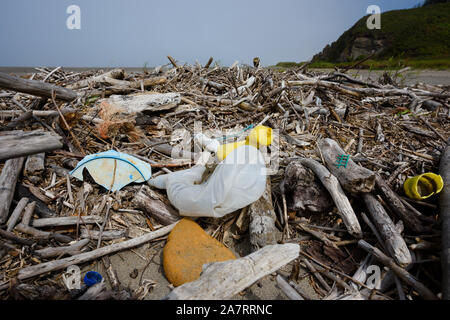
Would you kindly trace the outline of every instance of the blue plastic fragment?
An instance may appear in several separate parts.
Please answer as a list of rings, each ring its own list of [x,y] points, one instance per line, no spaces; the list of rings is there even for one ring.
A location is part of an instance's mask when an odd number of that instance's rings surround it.
[[[102,280],[103,279],[100,273],[94,271],[90,271],[86,273],[84,278],[83,280],[85,284],[89,287],[97,283],[100,283]]]

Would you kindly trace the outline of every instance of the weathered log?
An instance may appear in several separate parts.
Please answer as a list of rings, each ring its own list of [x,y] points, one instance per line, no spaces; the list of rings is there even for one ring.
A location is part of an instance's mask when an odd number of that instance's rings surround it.
[[[424,231],[424,228],[422,224],[415,214],[406,208],[403,204],[401,200],[396,194],[380,176],[376,173],[376,184],[377,188],[380,192],[382,197],[393,211],[397,214],[400,219],[404,222],[406,227],[411,230],[415,232],[420,233]]]
[[[198,280],[184,284],[176,288],[168,295],[163,299],[168,300],[213,300],[228,299],[251,285],[258,280],[266,275],[270,274],[298,257],[300,248],[298,244],[269,245],[245,257],[239,259],[222,262],[213,263],[204,265],[202,273]]]
[[[91,77],[87,79],[82,80],[68,86],[67,87],[67,88],[72,89],[78,89],[90,86],[94,86],[99,83],[101,83],[104,78],[119,79],[123,79],[125,75],[125,70],[123,69],[114,69],[107,72],[97,76]]]
[[[175,222],[174,224],[170,225],[144,235],[140,237],[114,244],[84,253],[61,259],[47,262],[20,269],[17,278],[19,280],[24,280],[49,272],[66,268],[71,265],[76,265],[85,262],[93,260],[97,258],[123,250],[138,246],[168,234],[176,224]],[[0,290],[7,288],[9,284],[8,283],[0,285]]]
[[[132,202],[136,207],[142,210],[147,214],[152,217],[156,219],[161,223],[165,225],[171,224],[179,220],[180,216],[178,212],[165,197],[153,190],[149,186],[143,185],[135,196]]]
[[[267,179],[266,188],[262,196],[256,201],[250,205],[247,213],[250,218],[249,230],[250,232],[250,242],[252,247],[252,251],[255,251],[267,245],[271,245],[276,244],[281,237],[281,233],[275,226],[276,217],[272,202],[271,191],[271,186],[270,179]]]
[[[355,237],[362,238],[362,231],[360,225],[351,205],[336,177],[331,174],[325,167],[313,159],[299,158],[300,163],[309,168],[316,174],[322,183],[329,192],[334,201],[340,215],[350,234],[354,235]]]
[[[145,93],[147,94],[127,95],[126,96],[120,95],[113,95],[106,99],[99,102],[105,102],[111,105],[111,106],[119,108],[122,112],[130,114],[142,112],[147,112],[168,110],[176,107],[181,101],[181,97],[179,93]]]
[[[27,132],[17,130],[15,131],[0,132],[0,160],[25,156],[43,152],[51,151],[62,148],[63,146],[59,136],[57,136],[52,133],[38,130]]]
[[[440,219],[442,222],[442,252],[441,256],[442,270],[443,275],[442,284],[443,299],[450,300],[450,140],[448,140],[446,148],[442,154],[440,162],[439,172],[442,177],[444,182],[444,186],[439,196],[440,212]]]
[[[67,101],[71,101],[77,98],[78,96],[77,92],[69,89],[35,80],[30,80],[17,77],[9,75],[5,73],[0,72],[0,87],[10,90],[34,95],[48,98],[52,98],[52,93],[55,93],[55,98]]]
[[[78,241],[75,243],[68,246],[54,247],[50,247],[38,250],[35,250],[34,253],[38,254],[40,257],[45,258],[49,258],[59,256],[63,254],[68,254],[70,255],[79,254],[81,249],[85,246],[90,242],[90,239],[85,239]]]
[[[412,261],[412,259],[408,248],[404,240],[400,234],[396,229],[394,224],[382,206],[372,194],[363,194],[363,197],[369,212],[376,227],[379,232],[381,237],[384,242],[386,249],[389,253],[396,261],[400,266],[405,267],[409,265]]]
[[[15,208],[8,220],[7,223],[7,231],[12,231],[17,223],[17,222],[19,219],[22,212],[28,203],[29,199],[27,198],[22,198],[18,203]]]
[[[337,166],[338,158],[346,155],[345,151],[340,147],[336,141],[326,138],[319,142],[318,147],[319,145],[320,152],[327,167],[333,175],[337,178],[344,189],[352,194],[363,193],[367,193],[372,191],[375,185],[375,175],[372,171],[358,165],[349,156],[346,166]]]
[[[4,223],[7,220],[11,203],[14,195],[15,189],[16,184],[22,168],[24,162],[24,158],[20,157],[7,160],[4,166],[0,175],[0,224]],[[2,151],[0,146],[0,158],[2,155]]]
[[[52,218],[45,218],[37,219],[33,221],[32,226],[36,228],[47,227],[65,226],[74,225],[78,223],[85,224],[90,224],[101,223],[104,217],[92,215],[87,216],[72,216]]]
[[[284,179],[280,185],[280,190],[286,195],[287,205],[288,209],[297,211],[301,214],[312,212],[313,213],[324,212],[330,208],[333,204],[332,200],[329,194],[311,170],[304,167],[303,165],[296,161],[291,161],[285,170]]]
[[[420,282],[412,275],[404,269],[397,265],[394,260],[387,256],[378,249],[372,246],[364,240],[359,240],[358,245],[363,249],[374,256],[378,260],[393,271],[398,277],[406,283],[414,288],[424,299],[429,300],[438,300],[438,297]]]

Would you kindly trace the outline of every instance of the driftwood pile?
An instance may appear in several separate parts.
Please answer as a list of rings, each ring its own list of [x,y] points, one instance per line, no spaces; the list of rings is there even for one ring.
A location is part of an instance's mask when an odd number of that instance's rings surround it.
[[[169,56],[170,64],[140,73],[127,73],[123,70],[74,72],[61,69],[37,68],[33,75],[21,77],[0,73],[0,290],[0,298],[28,298],[69,299],[75,296],[64,287],[62,276],[67,267],[101,259],[107,269],[112,291],[106,292],[103,284],[89,289],[81,299],[116,298],[137,298],[123,291],[107,255],[152,241],[163,241],[180,217],[163,193],[144,185],[130,185],[112,194],[86,176],[83,183],[67,175],[84,156],[112,149],[135,156],[152,164],[153,176],[191,167],[197,159],[195,149],[181,148],[200,121],[203,130],[221,130],[228,136],[241,134],[252,125],[262,124],[275,129],[276,141],[269,149],[270,161],[278,161],[278,167],[269,178],[264,196],[250,206],[220,219],[201,218],[197,221],[214,237],[230,246],[247,242],[254,260],[243,258],[231,263],[206,265],[201,279],[174,290],[167,299],[223,299],[237,293],[291,261],[292,272],[287,278],[280,273],[275,277],[279,287],[290,299],[312,299],[296,282],[307,276],[320,299],[450,299],[450,219],[449,150],[444,154],[450,131],[449,88],[424,84],[404,88],[386,74],[390,84],[350,77],[344,69],[326,74],[303,67],[284,71],[243,66],[220,67],[210,59],[206,65],[181,65]],[[445,185],[440,201],[437,195],[425,201],[410,200],[402,191],[405,179],[425,172],[439,173],[439,162]],[[345,169],[336,165],[336,159],[343,155],[350,155]],[[245,275],[250,260],[258,270]],[[206,283],[217,283],[217,289],[205,287]]]

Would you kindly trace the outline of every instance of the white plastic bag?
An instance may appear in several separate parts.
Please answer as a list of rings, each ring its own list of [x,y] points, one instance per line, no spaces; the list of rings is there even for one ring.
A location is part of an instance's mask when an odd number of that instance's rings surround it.
[[[181,215],[195,217],[221,217],[244,207],[258,200],[262,195],[265,189],[267,171],[262,154],[256,147],[245,145],[234,150],[221,162],[217,166],[207,181],[202,184],[194,184],[201,182],[202,176],[206,168],[202,165],[197,165],[189,169],[160,176],[150,180],[148,184],[161,189],[167,189],[169,201],[179,210]]]

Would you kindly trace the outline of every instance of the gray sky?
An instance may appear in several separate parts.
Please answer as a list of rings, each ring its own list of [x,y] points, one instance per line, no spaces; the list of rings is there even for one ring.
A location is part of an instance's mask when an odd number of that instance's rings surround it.
[[[0,0],[0,66],[44,66],[109,67],[121,66],[136,67],[163,65],[168,62],[166,56],[171,55],[180,62],[194,63],[197,59],[203,65],[211,55],[223,65],[229,65],[235,61],[250,64],[254,56],[259,56],[264,67],[282,61],[306,61],[336,39],[366,13],[368,5],[379,5],[382,11],[410,8],[417,4],[418,0],[203,0],[32,0]],[[81,30],[69,30],[66,26],[66,21],[69,16],[66,12],[67,7],[73,4],[81,8]]]

